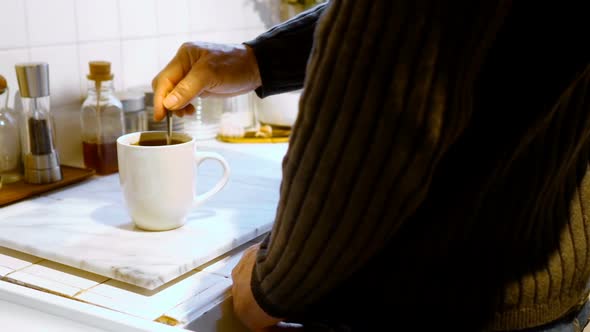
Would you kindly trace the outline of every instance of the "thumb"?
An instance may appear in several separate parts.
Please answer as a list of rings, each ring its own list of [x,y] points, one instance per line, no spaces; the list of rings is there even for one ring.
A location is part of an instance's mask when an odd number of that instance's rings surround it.
[[[187,74],[174,88],[166,97],[163,102],[165,108],[172,111],[179,110],[183,108],[192,100],[203,92],[203,90],[211,86],[211,80],[204,74],[204,71],[198,71],[197,66],[193,66]]]

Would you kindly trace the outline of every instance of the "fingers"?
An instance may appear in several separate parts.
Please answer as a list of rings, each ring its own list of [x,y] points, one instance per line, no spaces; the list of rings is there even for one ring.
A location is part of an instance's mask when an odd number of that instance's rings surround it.
[[[245,90],[234,91],[236,92],[224,93],[218,93],[206,91],[201,92],[199,95],[202,98],[212,97],[217,98],[228,98],[238,96],[249,92],[253,90],[250,89],[243,89]]]
[[[194,97],[199,95],[202,91],[210,86],[211,78],[207,70],[200,70],[198,63],[191,68],[191,69],[166,97],[163,101],[163,106],[170,110],[179,110],[187,106]]]
[[[184,109],[184,114],[187,115],[191,115],[195,113],[195,108],[193,104],[188,104]]]
[[[187,105],[183,108],[179,110],[173,111],[175,115],[179,117],[183,117],[185,115],[190,115],[195,113],[195,109],[193,105],[189,103],[188,105]]]
[[[154,121],[161,121],[165,116],[165,111],[163,103],[166,96],[173,90],[175,85],[183,79],[184,75],[182,65],[177,56],[171,60],[171,61],[154,79],[152,82],[152,86],[154,93]]]

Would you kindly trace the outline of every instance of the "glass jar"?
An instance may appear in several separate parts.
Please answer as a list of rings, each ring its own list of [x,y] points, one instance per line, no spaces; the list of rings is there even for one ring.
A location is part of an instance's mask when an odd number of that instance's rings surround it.
[[[0,172],[1,182],[5,184],[19,181],[21,178],[21,154],[19,132],[18,122],[12,110],[8,108],[9,90],[4,77],[0,76]]]
[[[143,94],[126,91],[128,92],[121,93],[116,96],[121,100],[125,119],[125,133],[142,132],[148,130],[148,121],[147,112],[145,108],[145,98]]]
[[[88,168],[94,169],[98,175],[103,175],[118,172],[118,167],[116,139],[125,133],[125,124],[122,103],[114,94],[113,77],[110,68],[110,62],[100,61],[91,61],[89,65],[90,72],[87,76],[88,80],[88,95],[81,107],[81,121],[84,164]]]
[[[257,98],[253,92],[223,99],[223,112],[221,116],[218,135],[224,137],[243,137],[247,131],[257,131],[260,127],[257,117],[257,102],[255,98]]]
[[[203,140],[212,139],[216,137],[219,130],[220,123],[224,105],[224,99],[217,97],[208,97],[204,98],[198,97],[193,100],[192,104],[196,110],[193,114],[184,116],[185,122],[184,130],[192,135],[198,140]]]

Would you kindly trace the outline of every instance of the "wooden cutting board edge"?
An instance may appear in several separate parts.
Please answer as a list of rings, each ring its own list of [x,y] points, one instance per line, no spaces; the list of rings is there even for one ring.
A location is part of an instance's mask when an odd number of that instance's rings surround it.
[[[64,165],[61,165],[63,179],[60,181],[48,184],[35,185],[26,183],[22,180],[18,182],[10,184],[4,184],[0,190],[0,208],[25,199],[76,183],[86,179],[94,175],[95,171],[91,169],[73,167]]]

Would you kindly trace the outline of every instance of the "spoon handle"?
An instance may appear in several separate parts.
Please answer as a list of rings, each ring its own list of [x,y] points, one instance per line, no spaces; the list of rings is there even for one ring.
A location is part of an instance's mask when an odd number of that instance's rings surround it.
[[[171,112],[170,111],[166,111],[167,132],[166,139],[167,145],[170,145],[171,143],[172,122]]]

